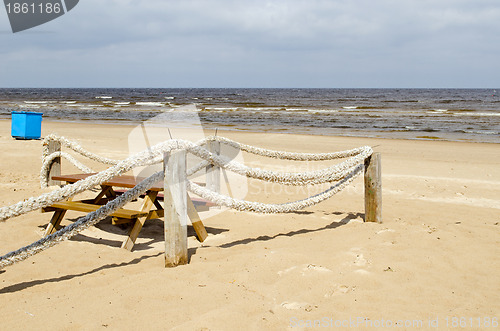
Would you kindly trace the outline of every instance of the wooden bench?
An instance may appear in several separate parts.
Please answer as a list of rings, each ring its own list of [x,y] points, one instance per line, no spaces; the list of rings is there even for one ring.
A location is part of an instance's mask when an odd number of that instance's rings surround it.
[[[43,208],[41,212],[56,212],[55,215],[47,227],[45,232],[45,236],[49,235],[57,230],[67,210],[78,211],[88,213],[95,211],[103,206],[86,203],[82,201],[63,201],[55,203],[48,207]],[[143,212],[122,208],[109,215],[113,217],[113,224],[121,224],[130,222],[136,220],[140,217],[146,217],[149,212]]]
[[[95,211],[102,206],[89,204],[81,201],[64,201],[62,202],[58,202],[53,204],[49,207],[44,208],[43,211],[46,212],[54,211],[57,209],[62,209],[78,211],[89,213]],[[149,213],[140,212],[135,210],[123,209],[118,209],[118,210],[111,214],[111,216],[121,218],[132,219],[145,216]]]
[[[52,234],[57,230],[65,215],[68,210],[77,211],[87,213],[95,211],[111,200],[126,192],[123,188],[133,188],[139,180],[132,176],[121,175],[113,178],[104,183],[100,184],[101,190],[95,198],[75,201],[63,201],[55,203],[48,207],[42,208],[42,212],[54,212],[45,232],[45,236]],[[146,192],[139,197],[144,199],[141,209],[135,210],[123,208],[117,210],[111,214],[113,224],[120,224],[133,223],[127,238],[123,243],[121,247],[131,251],[135,242],[145,222],[150,219],[163,218],[165,214],[163,207],[159,202],[164,200],[163,187],[163,181],[154,185]],[[207,238],[207,233],[197,211],[204,208],[208,209],[213,203],[197,198],[192,199],[187,195],[187,210],[188,216],[200,242],[203,242]],[[88,177],[92,174],[72,174],[74,175],[54,176],[51,179],[73,183]]]

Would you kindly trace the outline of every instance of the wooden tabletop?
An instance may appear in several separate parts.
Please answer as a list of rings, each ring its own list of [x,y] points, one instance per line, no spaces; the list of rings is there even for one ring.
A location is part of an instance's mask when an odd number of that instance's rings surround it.
[[[134,187],[145,178],[137,178],[133,176],[127,175],[122,175],[114,177],[110,180],[103,183],[100,185],[130,188]],[[52,180],[65,181],[71,183],[73,183],[86,178],[96,173],[91,173],[89,174],[74,174],[66,175],[52,176]],[[163,191],[163,181],[160,181],[148,190],[155,191]]]

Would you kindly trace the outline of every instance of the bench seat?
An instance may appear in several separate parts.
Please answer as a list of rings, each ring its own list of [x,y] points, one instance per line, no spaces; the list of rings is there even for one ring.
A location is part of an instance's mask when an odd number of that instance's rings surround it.
[[[96,210],[102,206],[98,205],[90,204],[84,202],[78,201],[64,201],[55,203],[48,207],[43,208],[42,212],[47,212],[54,211],[58,209],[67,210],[79,211],[88,213]],[[130,219],[135,219],[139,217],[147,216],[148,213],[132,210],[122,208],[118,210],[111,214],[111,216],[119,218]]]

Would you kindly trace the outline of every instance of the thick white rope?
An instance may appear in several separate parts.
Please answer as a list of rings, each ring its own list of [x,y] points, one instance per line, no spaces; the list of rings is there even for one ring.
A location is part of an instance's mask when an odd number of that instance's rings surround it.
[[[53,234],[39,240],[29,245],[0,257],[0,269],[13,264],[24,260],[74,236],[105,218],[129,202],[137,198],[146,191],[163,178],[164,172],[160,171],[147,178],[117,198],[109,202],[105,205],[81,218]],[[287,213],[303,209],[310,206],[317,204],[331,197],[340,191],[348,185],[361,173],[363,166],[359,165],[354,171],[339,182],[326,190],[320,193],[302,200],[279,204],[266,204],[258,202],[250,202],[225,196],[202,187],[188,180],[188,189],[198,195],[221,206],[229,207],[241,211],[248,211],[262,213]]]
[[[11,206],[0,208],[0,221],[21,215],[34,210],[49,206],[52,204],[66,199],[84,191],[91,189],[96,186],[128,171],[138,166],[146,165],[152,158],[148,151],[144,151],[122,161],[116,165],[96,174],[90,176],[75,183],[64,186],[56,190],[41,195],[37,197],[32,197]],[[172,149],[173,143],[165,146],[165,152]]]
[[[257,168],[252,168],[230,159],[226,156],[214,154],[199,145],[205,141],[215,138],[221,139],[218,137],[209,137],[197,143],[181,140],[170,140],[159,144],[148,150],[151,157],[160,163],[159,153],[168,143],[179,146],[183,146],[175,149],[184,149],[203,160],[215,165],[243,176],[270,182],[297,186],[319,184],[336,181],[341,179],[351,172],[356,165],[363,162],[366,158],[372,154],[372,149],[367,146],[347,151],[343,153],[323,153],[320,159],[314,159],[314,154],[302,153],[292,153],[272,151],[258,148],[260,155],[272,157],[291,159],[292,157],[302,160],[311,160],[315,161],[320,160],[333,159],[350,156],[347,160],[339,164],[321,170],[306,172],[295,173],[285,172],[279,172]],[[47,182],[48,171],[42,172],[42,184]],[[228,140],[223,140],[225,144],[231,142],[235,147],[238,143]],[[251,147],[247,145],[241,146],[246,148]],[[67,138],[61,141],[67,142]],[[77,145],[73,142],[72,146]],[[83,149],[78,146],[80,151]]]
[[[95,172],[95,171],[74,158],[71,154],[64,152],[58,151],[51,154],[43,158],[42,163],[40,174],[41,184],[42,184],[42,188],[48,186],[48,178],[51,164],[57,157],[62,157],[69,161],[73,165],[77,168],[85,173],[91,173]]]
[[[33,210],[49,206],[56,202],[64,200],[76,194],[92,188],[135,167],[161,161],[164,153],[178,149],[185,149],[202,159],[226,169],[230,170],[245,176],[271,182],[292,185],[316,184],[340,180],[352,172],[353,168],[372,153],[371,147],[359,148],[358,154],[335,166],[317,171],[297,173],[287,173],[251,168],[222,156],[217,155],[189,141],[173,139],[156,145],[147,150],[132,156],[101,172],[75,183],[37,197],[33,197],[11,206],[0,208],[0,221],[27,213]],[[84,149],[62,137],[61,141],[82,153]],[[50,139],[56,139],[52,135]]]
[[[238,174],[244,176],[269,182],[298,186],[319,184],[336,181],[341,179],[351,172],[356,165],[361,163],[373,153],[370,147],[361,148],[357,154],[338,164],[321,170],[294,173],[288,172],[280,172],[268,170],[264,170],[259,168],[252,168],[230,159],[225,156],[220,156],[210,152],[203,148],[196,146],[188,146],[187,150],[191,153],[202,159],[206,160],[215,165]]]
[[[102,163],[112,165],[116,165],[121,161],[111,159],[97,155],[82,148],[77,142],[71,141],[64,137],[53,134],[49,134],[44,138],[43,143],[43,147],[42,158],[49,156],[49,151],[48,146],[50,141],[60,142],[62,146],[67,147],[80,154],[92,160]]]
[[[200,186],[188,180],[188,190],[193,193],[220,206],[224,206],[241,211],[246,211],[262,213],[287,213],[297,211],[313,205],[315,205],[331,197],[343,189],[353,181],[362,171],[364,165],[358,165],[354,170],[337,183],[326,190],[320,193],[301,200],[279,204],[267,204],[258,202],[254,202],[231,198],[231,197],[223,195]]]
[[[370,147],[359,148],[356,155],[337,165],[322,170],[298,173],[287,173],[251,168],[222,156],[217,155],[198,145],[189,141],[181,140],[169,140],[128,158],[105,170],[75,183],[37,197],[33,197],[13,205],[6,207],[0,208],[0,221],[17,216],[41,208],[46,207],[56,202],[64,200],[76,194],[92,188],[135,167],[160,162],[164,153],[179,149],[184,149],[206,161],[248,177],[278,183],[290,185],[304,185],[338,181],[353,171],[357,164],[362,163],[365,158],[371,155],[372,151]],[[61,141],[84,154],[83,148],[61,137]],[[50,136],[50,140],[56,140],[55,136]],[[45,168],[49,162],[44,162]],[[44,170],[44,174],[49,172]]]
[[[362,152],[367,147],[362,147],[344,151],[329,153],[306,153],[288,152],[271,150],[239,143],[230,139],[218,136],[210,136],[205,139],[205,141],[216,141],[252,154],[278,159],[301,161],[321,161],[339,159],[354,156]]]
[[[330,153],[305,153],[287,152],[271,150],[239,143],[230,139],[218,136],[210,136],[197,142],[195,145],[200,146],[206,145],[209,142],[216,141],[241,150],[250,153],[261,156],[273,158],[300,161],[316,161],[331,160],[349,157],[358,156],[361,154],[366,157],[371,154],[371,149],[366,146],[345,151]],[[105,158],[85,150],[78,143],[69,140],[64,137],[59,137],[51,134],[44,139],[44,151],[43,155],[44,161],[48,156],[48,145],[50,141],[58,141],[63,145],[93,160],[106,164],[116,164],[120,161]],[[228,158],[219,158],[217,166],[228,162]],[[200,170],[205,166],[201,164],[199,170]]]
[[[249,211],[265,213],[284,213],[299,210],[318,203],[332,196],[353,181],[355,177],[361,173],[364,159],[372,154],[372,149],[367,146],[343,152],[315,154],[305,153],[294,153],[274,151],[241,144],[225,138],[217,137],[210,137],[195,143],[183,140],[170,140],[156,145],[149,149],[121,161],[117,161],[101,157],[85,150],[76,143],[65,138],[49,135],[44,141],[43,161],[41,173],[41,182],[46,184],[50,165],[56,157],[64,157],[81,170],[87,173],[93,171],[65,152],[48,153],[48,141],[57,141],[82,155],[102,163],[113,164],[110,168],[79,181],[38,197],[34,197],[7,207],[0,208],[0,221],[51,205],[94,187],[136,167],[154,164],[161,162],[165,153],[175,150],[184,149],[204,160],[188,171],[188,175],[193,174],[210,164],[213,164],[251,178],[289,185],[305,185],[339,181],[334,185],[320,193],[302,200],[280,204],[267,204],[234,199],[214,192],[188,181],[187,186],[190,191],[219,205],[233,208],[242,211]],[[23,260],[77,234],[112,213],[140,195],[163,178],[163,172],[159,172],[149,177],[121,196],[63,229],[30,245],[0,257],[0,268]],[[251,153],[268,157],[291,160],[309,161],[328,160],[348,157],[348,159],[338,165],[317,171],[294,173],[287,173],[251,168],[222,156],[214,154],[202,147],[209,141],[218,141]]]
[[[95,211],[90,213],[85,216],[80,218],[75,222],[52,234],[24,247],[0,257],[0,269],[13,264],[24,260],[49,248],[57,244],[74,236],[84,230],[97,223],[129,202],[137,198],[144,192],[153,186],[157,182],[163,178],[163,171],[156,173],[142,181],[133,188],[125,192],[124,194],[109,202]]]

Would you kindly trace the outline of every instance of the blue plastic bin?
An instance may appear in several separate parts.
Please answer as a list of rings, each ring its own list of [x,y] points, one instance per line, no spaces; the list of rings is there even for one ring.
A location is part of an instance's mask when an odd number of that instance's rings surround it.
[[[11,130],[11,137],[18,139],[40,139],[41,135],[41,127],[42,117],[43,113],[34,112],[18,111],[12,111],[11,116],[12,121]]]

